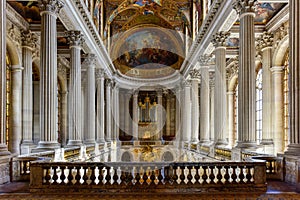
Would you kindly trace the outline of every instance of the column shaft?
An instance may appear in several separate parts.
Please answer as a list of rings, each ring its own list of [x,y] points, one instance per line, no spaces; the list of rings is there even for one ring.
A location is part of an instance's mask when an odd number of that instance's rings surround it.
[[[175,135],[176,141],[180,141],[181,133],[182,120],[181,119],[181,106],[182,108],[181,101],[181,88],[177,88],[176,93],[176,124],[175,122],[176,126],[176,131]]]
[[[97,142],[100,143],[105,142],[105,134],[104,136],[105,130],[105,120],[104,116],[105,112],[104,91],[104,76],[103,72],[100,72],[99,77],[97,77]]]
[[[209,125],[210,117],[210,109],[209,104],[210,106],[209,91],[209,68],[204,66],[200,69],[201,73],[201,83],[200,92],[201,96],[200,103],[200,142],[204,143],[209,141],[209,133],[210,129]]]
[[[56,21],[57,17],[56,12],[50,11],[53,7],[57,10],[61,8],[60,1],[52,1],[54,2],[45,3],[44,8],[45,10],[41,12],[41,41],[40,62],[41,64],[40,75],[40,132],[41,136],[38,148],[41,149],[48,149],[59,148],[60,146],[57,141],[58,139],[56,123],[57,125],[57,112],[56,108],[57,102],[57,40]]]
[[[234,93],[233,91],[229,91],[228,93],[227,91],[227,101],[228,119],[228,123],[227,127],[228,133],[228,145],[231,149],[235,144],[234,135]]]
[[[184,132],[182,134],[182,141],[185,142],[190,142],[191,138],[191,87],[189,83],[186,83],[184,87],[184,102],[183,119],[183,128]]]
[[[191,111],[192,117],[191,138],[191,142],[194,143],[198,143],[199,141],[199,91],[198,93],[199,87],[199,77],[195,77],[191,79],[192,87],[191,93],[192,97]]]
[[[138,120],[139,116],[138,115],[138,92],[134,92],[133,97],[133,119],[132,123],[133,137],[134,140],[138,140]]]
[[[158,109],[157,108],[158,119],[157,117],[158,121],[158,131],[156,136],[156,140],[162,140],[164,130],[163,130],[165,123],[165,117],[163,117],[163,106],[162,97],[162,93],[163,92],[159,91],[157,97],[158,105],[157,103]]]
[[[109,80],[106,85],[106,141],[110,142],[111,140],[111,132],[112,128],[111,121],[111,83]]]
[[[11,91],[11,104],[13,105],[11,108],[11,133],[9,139],[9,144],[8,144],[10,152],[20,154],[20,147],[22,132],[22,80],[22,67],[18,65],[13,65],[12,67],[11,65],[12,71],[11,76],[12,80]]]

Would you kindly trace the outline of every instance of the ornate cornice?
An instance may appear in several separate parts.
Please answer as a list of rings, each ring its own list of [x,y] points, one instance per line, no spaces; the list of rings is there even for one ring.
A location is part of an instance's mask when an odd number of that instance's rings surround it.
[[[239,15],[241,15],[247,13],[253,13],[255,12],[255,8],[258,2],[256,1],[258,0],[236,0],[233,4],[233,8],[236,10]]]
[[[21,35],[22,39],[21,37],[22,41],[22,46],[24,47],[31,48],[29,49],[33,50],[35,49],[37,45],[36,43],[38,39],[37,40],[37,36],[30,31],[24,31],[20,34],[23,34]]]
[[[64,3],[60,0],[38,0],[40,11],[41,9],[41,15],[43,11],[44,12],[50,12],[57,15],[62,7],[64,6]]]
[[[70,47],[74,46],[79,47],[81,47],[84,41],[83,34],[82,35],[81,31],[75,30],[69,30],[71,31],[66,31],[65,34],[67,36],[67,40],[70,45]]]
[[[273,45],[274,35],[271,33],[265,31],[257,40],[257,44],[259,49],[262,50],[265,48],[270,47],[274,46]]]
[[[228,38],[230,34],[230,32],[225,31],[222,31],[215,33],[212,38],[213,38],[212,41],[211,41],[216,48],[219,47],[226,47],[226,43]]]
[[[7,21],[9,21],[16,26],[21,30],[29,30],[29,23],[18,13],[7,3],[6,4],[6,11]]]

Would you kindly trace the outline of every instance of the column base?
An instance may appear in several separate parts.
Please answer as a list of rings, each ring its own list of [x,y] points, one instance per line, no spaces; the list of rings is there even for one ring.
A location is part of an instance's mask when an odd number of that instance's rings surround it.
[[[223,139],[218,139],[216,143],[216,146],[223,146],[224,147],[228,145],[228,144],[227,140]]]
[[[0,144],[0,156],[11,155],[11,152],[9,152],[6,144]]]
[[[300,144],[289,144],[286,151],[283,153],[286,155],[296,156],[300,156]]]
[[[6,155],[6,156],[0,154],[1,155],[0,158],[0,172],[1,170],[0,177],[0,185],[7,183],[11,182],[10,181],[10,170],[9,172],[10,167],[10,163],[11,157],[10,155]],[[11,153],[7,151],[9,154]]]
[[[85,145],[92,145],[96,144],[96,141],[94,140],[87,140],[83,142]]]
[[[82,145],[82,141],[80,140],[69,140],[67,146],[81,146]]]
[[[100,139],[96,141],[97,144],[101,144],[106,143],[105,139]]]
[[[249,141],[246,142],[242,141],[238,141],[236,147],[234,148],[242,148],[244,149],[251,148],[249,149],[256,148],[257,146],[256,142],[247,142]]]
[[[273,145],[274,144],[273,139],[264,139],[259,143],[262,145]]]
[[[284,176],[285,174],[284,178],[285,182],[286,182],[297,185],[296,186],[296,191],[299,192],[300,190],[300,166],[299,161],[300,157],[299,156],[287,155],[283,155],[284,159],[284,172],[285,170]]]
[[[190,143],[193,144],[198,144],[199,142],[199,140],[197,139],[192,139]]]
[[[33,148],[31,152],[34,153],[36,153],[46,151],[50,151],[61,147],[60,144],[61,143],[55,142],[51,142],[41,141],[37,144],[39,145],[34,149]]]
[[[36,148],[36,145],[32,142],[28,141],[30,142],[26,142],[26,141],[22,143],[21,146],[21,155],[28,154],[30,154],[32,150]]]

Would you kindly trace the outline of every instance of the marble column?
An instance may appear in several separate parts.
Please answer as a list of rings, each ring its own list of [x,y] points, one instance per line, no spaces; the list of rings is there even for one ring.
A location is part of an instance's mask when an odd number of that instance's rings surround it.
[[[96,120],[97,124],[97,143],[104,143],[105,141],[105,110],[104,91],[104,81],[105,79],[104,75],[104,70],[102,69],[97,69],[96,73],[97,89],[97,116]]]
[[[215,116],[214,109],[215,111],[214,106],[215,83],[215,74],[214,69],[213,71],[209,71],[209,87],[210,101],[209,105],[210,109],[210,136],[209,138],[211,142],[215,142],[215,137],[214,124],[214,114]]]
[[[23,94],[27,95],[23,95],[22,110],[22,122],[23,126],[22,131],[22,135],[21,154],[27,154],[31,153],[31,149],[34,147],[33,142],[33,92],[32,69],[32,56],[34,48],[35,48],[37,39],[33,33],[29,32],[26,32],[22,33],[22,39],[23,45],[22,52],[23,74]]]
[[[291,155],[295,155],[300,156],[300,89],[299,91],[300,85],[300,68],[299,70],[300,62],[299,58],[300,56],[300,43],[299,45],[300,37],[300,28],[299,24],[300,16],[299,9],[300,11],[300,2],[296,0],[289,0],[289,28],[290,26],[289,33],[289,48],[290,46],[289,57],[289,113],[290,117],[289,126],[290,128],[288,137],[289,143],[287,150],[284,154]]]
[[[200,70],[196,69],[193,69],[190,73],[191,83],[192,87],[191,94],[192,103],[191,101],[191,115],[192,119],[191,130],[191,143],[196,144],[199,142],[199,90],[200,74]]]
[[[257,0],[237,0],[234,4],[234,8],[240,16],[240,32],[239,36],[240,40],[239,57],[238,96],[239,94],[238,103],[238,137],[237,148],[248,148],[256,146],[256,127],[255,123],[256,107],[256,86],[255,57],[255,43],[254,24],[254,20],[255,14],[254,10]]]
[[[63,147],[67,145],[67,141],[68,127],[68,122],[67,118],[68,110],[68,92],[66,91],[62,91],[61,96],[61,137],[62,145]]]
[[[270,116],[272,116],[272,127],[274,147],[274,154],[281,152],[284,152],[285,145],[284,144],[284,107],[283,109],[284,103],[283,85],[282,83],[284,71],[284,67],[282,66],[274,66],[271,68],[272,76],[272,104]]]
[[[201,143],[205,143],[209,142],[209,133],[210,129],[209,125],[210,119],[210,109],[209,104],[210,106],[209,89],[209,62],[212,58],[209,56],[205,55],[200,57],[199,61],[200,65],[201,82],[200,93],[201,97],[200,100],[200,141]]]
[[[133,96],[133,106],[132,104],[133,110],[133,119],[132,123],[134,124],[132,124],[133,138],[134,140],[138,140],[138,118],[139,120],[138,111],[138,93],[139,93],[138,91],[134,91]]]
[[[266,149],[267,148],[265,153],[273,154],[273,137],[274,139],[272,132],[272,117],[274,117],[274,115],[272,115],[272,87],[271,83],[272,81],[272,77],[270,69],[272,64],[272,50],[273,38],[273,34],[266,32],[264,32],[257,41],[258,41],[258,48],[261,50],[262,54],[262,71],[263,69],[262,78],[262,92],[263,90],[262,97],[262,139],[261,144],[263,145],[267,145]]]
[[[180,86],[176,88],[176,128],[175,126],[176,130],[176,134],[175,137],[176,137],[176,141],[180,141],[181,132],[182,122],[181,116],[182,108],[183,105],[181,104],[182,100],[181,102],[181,96],[182,96],[181,94],[182,90],[181,92],[181,88]]]
[[[184,84],[184,102],[183,116],[182,141],[185,142],[190,142],[191,140],[191,83],[187,81]]]
[[[227,115],[228,121],[227,119],[228,125],[227,124],[228,136],[228,147],[231,148],[233,147],[235,143],[234,135],[234,94],[236,94],[232,91],[228,91],[227,94]]]
[[[69,108],[68,112],[69,120],[69,137],[68,146],[77,146],[82,144],[83,135],[82,130],[82,109],[83,103],[82,99],[81,66],[81,50],[83,42],[83,36],[80,31],[76,31],[71,30],[66,33],[67,38],[70,45],[70,70],[69,93]]]
[[[95,125],[96,119],[96,101],[95,103],[96,94],[95,81],[96,83],[95,76],[95,70],[96,58],[95,54],[88,54],[84,61],[83,65],[87,67],[87,85],[86,112],[85,110],[87,122],[86,120],[85,138],[84,143],[87,144],[95,144],[96,134],[96,123]]]
[[[112,134],[112,130],[111,115],[111,82],[112,81],[108,80],[106,82],[106,141],[109,142],[111,141],[112,137],[111,132]]]
[[[214,116],[215,132],[215,136],[217,140],[217,145],[227,145],[227,141],[228,135],[227,137],[226,118],[226,45],[227,39],[230,34],[229,32],[225,32],[221,31],[213,35],[213,39],[212,42],[215,47],[215,60],[216,65],[215,72],[215,83],[214,106],[218,113]]]
[[[119,140],[119,86],[115,83],[113,88],[112,89],[112,101],[113,105],[112,110],[113,130],[113,134],[112,134],[114,142]]]
[[[162,99],[163,95],[163,91],[159,90],[158,92],[157,90],[157,101],[158,105],[157,103],[158,108],[157,110],[158,128],[158,132],[155,138],[157,139],[155,140],[163,140],[164,125],[166,121],[164,120],[166,119],[163,115],[163,104]]]
[[[22,72],[23,68],[19,65],[12,65],[11,68],[11,83],[12,81],[11,90],[11,105],[13,105],[11,108],[11,133],[9,139],[9,150],[11,153],[15,153],[20,154],[20,146],[22,137]]]
[[[1,33],[0,40],[0,63],[1,61],[0,68],[0,155],[8,155],[9,153],[7,149],[6,140],[6,36],[2,33],[6,33],[6,2],[5,0],[1,0],[0,3],[0,15],[1,19],[0,24],[0,30],[2,34]]]
[[[58,13],[63,5],[62,1],[58,0],[42,0],[44,1],[39,1],[41,18],[41,34],[40,57],[41,68],[40,71],[40,135],[41,135],[39,144],[38,145],[38,151],[46,150],[48,149],[59,148],[58,137],[56,129],[57,121],[57,112],[56,108],[57,102],[57,37],[56,22]]]
[[[130,123],[132,120],[132,119],[130,115],[129,108],[129,103],[131,95],[130,93],[127,93],[127,91],[125,91],[124,96],[125,100],[124,98],[124,130],[125,134],[129,136],[133,134],[132,133],[130,130]]]
[[[168,139],[171,135],[171,98],[172,98],[170,93],[167,93],[166,96],[166,135]]]

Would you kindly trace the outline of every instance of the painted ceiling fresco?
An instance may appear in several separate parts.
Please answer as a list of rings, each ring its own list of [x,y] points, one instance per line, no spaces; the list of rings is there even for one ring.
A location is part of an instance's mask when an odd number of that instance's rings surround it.
[[[8,1],[8,2],[23,18],[30,23],[40,23],[41,18],[40,15],[39,9],[36,1]]]

